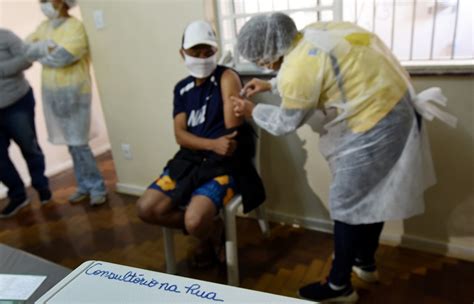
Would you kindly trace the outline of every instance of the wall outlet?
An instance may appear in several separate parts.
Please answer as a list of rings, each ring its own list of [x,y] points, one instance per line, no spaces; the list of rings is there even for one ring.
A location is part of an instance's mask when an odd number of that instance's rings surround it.
[[[132,152],[130,144],[121,143],[121,148],[124,158],[128,160],[132,160],[133,159]]]
[[[100,30],[104,28],[105,26],[104,14],[102,10],[95,10],[93,13],[94,18],[94,22],[97,30]]]

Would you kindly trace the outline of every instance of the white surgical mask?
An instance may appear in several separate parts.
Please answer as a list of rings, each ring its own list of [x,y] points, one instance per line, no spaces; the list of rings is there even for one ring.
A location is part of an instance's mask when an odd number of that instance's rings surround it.
[[[184,54],[185,60],[185,64],[190,74],[191,75],[197,78],[205,78],[211,75],[214,70],[216,69],[217,65],[217,53],[207,58],[198,58],[194,57]]]
[[[42,3],[41,5],[41,9],[43,13],[47,18],[51,19],[55,19],[59,17],[59,11],[55,9],[52,3],[50,2],[46,2],[48,3]]]
[[[276,72],[275,70],[269,68],[263,67],[265,68],[261,68],[262,73],[266,74],[270,74]]]

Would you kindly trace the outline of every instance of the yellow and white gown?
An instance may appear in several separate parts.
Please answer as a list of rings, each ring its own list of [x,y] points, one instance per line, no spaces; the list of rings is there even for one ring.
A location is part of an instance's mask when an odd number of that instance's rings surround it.
[[[286,134],[293,131],[306,122],[315,111],[334,114],[335,118],[326,123],[321,131],[320,150],[329,163],[332,175],[332,181],[329,200],[332,219],[351,224],[364,224],[405,218],[424,212],[423,191],[435,183],[434,171],[423,124],[416,117],[415,110],[426,118],[431,119],[435,116],[443,118],[449,123],[455,123],[451,116],[428,104],[427,100],[446,101],[438,89],[417,96],[414,92],[407,73],[377,36],[351,23],[343,22],[330,22],[311,24],[297,35],[290,50],[285,56],[277,77],[271,81],[274,92],[281,96],[282,102],[280,107],[258,103],[253,112],[253,118],[258,125],[274,135]]]
[[[41,23],[34,33],[27,38],[28,42],[47,41],[55,49],[38,61],[43,65],[42,74],[42,92],[44,113],[48,132],[48,140],[54,144],[64,144],[70,146],[79,146],[88,144],[91,118],[91,86],[89,48],[86,32],[82,23],[74,17],[57,20],[47,20]]]

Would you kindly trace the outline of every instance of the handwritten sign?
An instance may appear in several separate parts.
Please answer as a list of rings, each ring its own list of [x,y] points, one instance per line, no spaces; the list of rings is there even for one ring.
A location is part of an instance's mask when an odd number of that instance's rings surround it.
[[[212,301],[221,302],[225,300],[218,298],[217,293],[212,291],[206,291],[201,289],[201,285],[195,283],[188,286],[180,287],[177,285],[170,282],[159,281],[158,279],[152,278],[147,278],[144,274],[133,271],[129,271],[124,274],[114,273],[113,271],[101,268],[104,263],[98,262],[90,266],[85,272],[86,275],[95,276],[108,279],[141,286],[151,288],[155,288],[159,290],[167,292],[181,293],[183,289],[185,294],[189,294],[194,296]]]
[[[73,302],[78,303],[171,303],[202,304],[220,303],[271,304],[308,304],[309,302],[293,298],[285,297],[234,287],[187,278],[179,276],[119,265],[101,261],[88,261],[81,265],[39,299],[36,303],[60,304]]]

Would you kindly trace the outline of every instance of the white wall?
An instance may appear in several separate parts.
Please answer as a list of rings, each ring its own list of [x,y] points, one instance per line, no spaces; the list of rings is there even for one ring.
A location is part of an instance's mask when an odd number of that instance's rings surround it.
[[[172,127],[172,91],[176,82],[187,74],[178,53],[182,32],[187,22],[204,17],[203,1],[183,0],[127,1],[83,0],[81,4],[84,20],[89,33],[90,42],[119,181],[118,191],[140,194],[161,171],[166,162],[177,150]],[[473,169],[473,94],[474,76],[437,76],[433,77],[415,77],[414,82],[418,89],[439,85],[450,100],[448,110],[459,117],[459,127],[453,130],[437,122],[429,123],[429,129],[436,169],[438,174],[438,184],[426,193],[427,209],[425,214],[403,222],[388,223],[384,231],[383,242],[409,246],[474,260],[474,224]],[[310,228],[331,231],[331,223],[326,206],[330,179],[328,168],[318,151],[318,138],[309,126],[304,126],[295,134],[277,138],[266,135],[262,137],[262,172],[268,194],[267,209],[274,219],[300,223]],[[94,29],[93,12],[100,9],[104,12],[106,28],[101,30]],[[121,142],[131,144],[134,159],[128,161],[122,157],[120,149]],[[279,102],[274,98],[271,102]]]
[[[115,1],[98,0],[80,2],[83,17],[88,33],[105,116],[107,124],[119,182],[118,189],[124,186],[141,189],[158,176],[167,161],[178,150],[174,139],[172,119],[173,88],[176,82],[186,76],[186,70],[179,54],[182,32],[189,21],[204,17],[204,8],[203,1],[179,0],[155,0]],[[93,15],[95,10],[102,10],[106,28],[97,30],[94,24]],[[123,157],[120,147],[122,143],[130,144],[133,156],[133,160],[127,160]]]
[[[72,163],[66,146],[54,146],[47,141],[47,134],[42,110],[41,91],[41,66],[37,62],[33,67],[26,72],[26,76],[33,88],[36,100],[36,124],[39,142],[42,148],[46,158],[46,167],[47,175],[50,176],[72,166]],[[0,0],[0,27],[4,27],[9,29],[16,33],[19,37],[24,38],[34,31],[35,29],[44,18],[40,10],[38,0]],[[95,85],[93,90],[93,125],[92,129],[97,136],[91,142],[92,151],[97,154],[104,152],[110,148],[110,146],[100,103]],[[26,165],[18,148],[14,143],[9,150],[11,158],[26,184],[30,184],[30,179]],[[5,196],[6,188],[0,185],[0,197]],[[70,12],[80,18],[80,10],[76,8]]]

